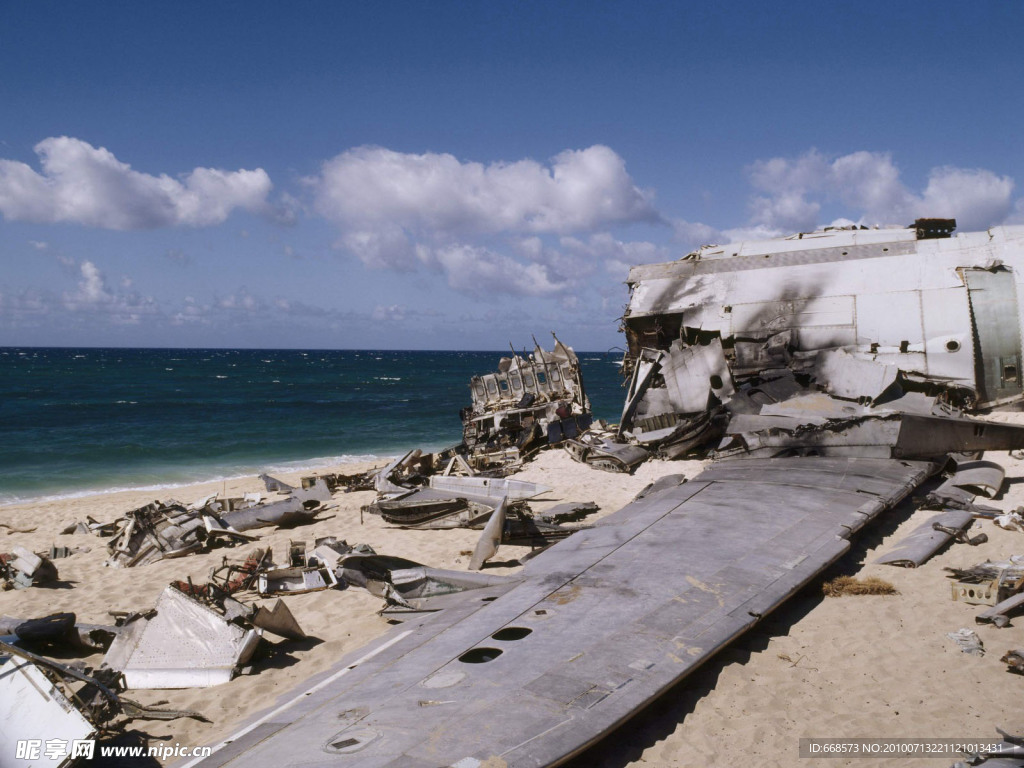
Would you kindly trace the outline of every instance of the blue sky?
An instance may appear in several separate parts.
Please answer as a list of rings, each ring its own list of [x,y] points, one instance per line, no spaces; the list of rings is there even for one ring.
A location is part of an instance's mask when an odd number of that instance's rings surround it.
[[[0,0],[0,345],[500,349],[554,332],[578,349],[605,350],[618,344],[628,265],[677,259],[699,244],[793,233],[844,220],[866,224],[909,223],[917,216],[956,216],[963,230],[1024,221],[1024,155],[1019,144],[1024,117],[1024,6],[1014,2],[789,3],[571,2],[22,3]]]

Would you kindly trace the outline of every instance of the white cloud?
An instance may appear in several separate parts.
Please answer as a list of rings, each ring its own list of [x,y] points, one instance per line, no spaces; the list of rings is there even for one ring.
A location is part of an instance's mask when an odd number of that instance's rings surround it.
[[[0,212],[8,219],[46,223],[69,222],[115,230],[130,230],[182,225],[199,227],[222,223],[235,208],[264,212],[269,210],[266,198],[273,185],[263,169],[231,171],[208,168],[197,168],[177,179],[164,174],[154,176],[136,171],[106,150],[68,136],[44,139],[34,148],[40,159],[41,174],[22,162],[0,159]]]
[[[235,293],[229,295],[218,300],[216,304],[219,309],[248,314],[256,312],[262,312],[265,308],[265,302],[249,293],[244,287]]]
[[[365,264],[372,267],[390,269],[400,272],[414,271],[418,267],[417,251],[410,239],[400,227],[383,224],[375,230],[363,229],[345,232],[338,242],[339,246],[355,255]]]
[[[641,190],[628,175],[623,159],[608,147],[597,145],[581,150],[565,150],[545,165],[532,160],[488,163],[464,162],[447,153],[408,154],[377,147],[358,147],[326,161],[319,176],[305,180],[313,191],[314,210],[340,227],[339,246],[372,267],[410,273],[424,267],[443,271],[449,285],[457,291],[481,296],[499,294],[539,296],[564,292],[593,270],[593,262],[564,249],[546,246],[540,236],[569,235],[627,222],[661,222],[649,191]]]
[[[1020,224],[1024,224],[1024,197],[1017,200],[1013,210],[1008,217],[1007,223]]]
[[[15,294],[9,294],[0,301],[0,320],[24,320],[49,315],[54,308],[53,295],[33,289],[28,289]]]
[[[826,169],[821,181],[826,192],[834,195],[846,205],[863,213],[863,217],[875,223],[910,223],[913,218],[924,213],[914,214],[916,199],[900,180],[900,172],[894,163],[890,153],[860,151],[837,158]]]
[[[722,233],[714,227],[698,222],[691,222],[681,219],[672,219],[670,223],[673,229],[675,242],[688,249],[694,249],[702,245],[720,242]]]
[[[155,300],[151,297],[143,296],[132,290],[132,282],[128,277],[123,277],[117,290],[110,288],[101,270],[90,261],[83,261],[79,266],[81,278],[75,291],[65,292],[62,296],[62,307],[70,312],[103,314],[108,316],[114,322],[120,324],[137,324],[144,315],[158,314],[159,309]]]
[[[676,249],[644,241],[620,241],[608,233],[595,233],[585,240],[574,238],[562,238],[560,243],[565,250],[573,255],[579,260],[597,264],[603,264],[606,272],[624,281],[630,267],[635,265],[668,261],[678,256]]]
[[[960,231],[983,229],[1004,222],[1012,211],[1013,180],[982,169],[964,169],[946,166],[933,169],[923,192],[915,193],[902,182],[899,170],[890,153],[859,151],[830,160],[816,150],[811,150],[794,159],[776,158],[755,163],[749,170],[750,182],[761,194],[752,201],[752,214],[748,226],[727,232],[731,237],[748,236],[768,237],[795,231],[808,231],[820,226],[820,213],[824,203],[835,200],[846,207],[849,217],[866,224],[909,224],[918,217],[956,217]]]
[[[193,325],[197,324],[202,325],[207,325],[210,321],[208,315],[209,311],[209,307],[198,303],[192,296],[186,296],[183,300],[182,308],[171,316],[170,321],[173,326]]]
[[[982,229],[1004,221],[1011,213],[1013,206],[1010,199],[1015,183],[1008,177],[1000,177],[986,170],[968,170],[948,167],[934,169],[922,196],[923,208],[932,217],[956,217],[961,230]]]
[[[446,274],[449,285],[455,290],[480,297],[507,294],[526,296],[541,296],[559,293],[570,287],[570,281],[555,274],[548,265],[539,263],[525,264],[511,257],[485,248],[468,245],[456,245],[431,252],[430,257]]]
[[[354,230],[378,231],[382,226],[395,226],[412,233],[433,232],[463,233],[504,232],[560,233],[591,229],[617,222],[657,220],[650,194],[636,187],[626,171],[624,160],[608,147],[598,145],[582,150],[567,150],[554,157],[549,168],[532,160],[490,163],[462,162],[450,154],[406,154],[378,147],[361,147],[344,152],[324,164],[321,175],[313,181],[316,210],[323,216]]]
[[[401,324],[406,318],[406,310],[404,306],[400,305],[379,305],[374,308],[371,316],[374,321],[383,323],[394,324]]]

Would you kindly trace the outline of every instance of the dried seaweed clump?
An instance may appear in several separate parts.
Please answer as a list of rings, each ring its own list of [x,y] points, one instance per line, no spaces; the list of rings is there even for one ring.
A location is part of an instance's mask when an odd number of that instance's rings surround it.
[[[828,597],[839,597],[845,595],[894,595],[899,593],[893,584],[876,577],[870,577],[860,580],[851,576],[841,576],[823,584],[823,594]]]

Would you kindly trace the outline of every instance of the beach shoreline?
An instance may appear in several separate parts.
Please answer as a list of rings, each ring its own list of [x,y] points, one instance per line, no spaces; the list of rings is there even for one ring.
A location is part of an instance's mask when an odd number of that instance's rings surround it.
[[[602,743],[596,752],[577,759],[574,766],[733,764],[792,765],[802,737],[994,737],[996,725],[1020,734],[1024,726],[1018,703],[1024,679],[1007,673],[999,658],[1009,648],[1024,647],[1024,617],[1007,627],[973,626],[978,607],[952,601],[943,566],[963,567],[1024,552],[1024,533],[1000,530],[988,521],[975,524],[990,540],[977,548],[957,543],[917,570],[894,568],[872,563],[933,513],[900,507],[856,538],[852,551],[834,568],[859,576],[878,576],[896,585],[898,596],[820,597],[820,580]],[[411,559],[435,567],[465,570],[480,532],[469,530],[414,531],[389,528],[380,518],[360,512],[376,495],[369,491],[337,494],[316,523],[290,530],[263,529],[258,542],[130,569],[106,568],[106,540],[89,535],[61,535],[60,529],[89,515],[105,523],[154,500],[174,497],[186,502],[214,493],[236,496],[265,490],[256,476],[181,486],[170,493],[133,490],[69,499],[16,503],[0,507],[0,522],[29,533],[12,533],[0,528],[0,552],[16,544],[41,552],[54,545],[89,549],[56,561],[61,580],[60,587],[0,592],[0,613],[28,618],[74,610],[80,621],[101,624],[112,621],[107,611],[146,611],[172,579],[202,583],[223,560],[240,561],[255,547],[271,547],[279,561],[289,541],[334,535],[352,544],[367,543],[379,553]],[[167,743],[194,746],[217,743],[308,678],[324,672],[388,631],[390,625],[378,615],[380,599],[352,588],[287,597],[288,606],[311,640],[299,643],[271,640],[271,655],[229,683],[206,689],[134,691],[129,695],[145,705],[167,700],[167,708],[199,710],[214,722],[135,723],[136,727]],[[667,473],[698,474],[703,462],[647,462],[631,476],[601,472],[573,462],[563,450],[548,450],[515,477],[553,487],[532,505],[537,512],[562,501],[596,501],[602,517],[622,507],[646,484]],[[1006,467],[1008,479],[1018,478],[994,504],[1008,510],[1024,503],[1024,462],[1004,453],[988,456]],[[990,651],[981,659],[965,654],[945,635],[963,626],[974,628]],[[383,461],[336,465],[320,471],[353,474],[382,465]],[[504,546],[496,560],[505,563],[529,551],[525,548]],[[923,768],[951,765],[952,757],[917,759]],[[304,471],[279,474],[279,479],[297,485]],[[833,758],[828,765],[865,765],[864,760]],[[499,564],[487,573],[514,573],[518,568]],[[996,414],[996,420],[1021,421],[1019,414]],[[872,764],[904,765],[902,756]],[[741,525],[746,510],[722,525]],[[84,661],[96,667],[103,657],[97,653]]]
[[[396,451],[393,455],[377,454],[309,458],[272,464],[260,469],[240,470],[231,474],[220,475],[213,473],[198,479],[170,480],[104,488],[43,491],[8,500],[0,495],[0,514],[7,508],[19,505],[78,500],[121,494],[148,494],[169,498],[177,491],[191,493],[190,488],[220,483],[225,487],[230,483],[242,482],[251,486],[251,480],[261,474],[300,476],[335,473],[352,473],[350,468],[381,466],[401,455]]]

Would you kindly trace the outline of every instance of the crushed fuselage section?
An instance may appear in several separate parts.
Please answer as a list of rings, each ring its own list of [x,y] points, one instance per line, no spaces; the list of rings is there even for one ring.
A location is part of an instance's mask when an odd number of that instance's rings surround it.
[[[704,247],[676,262],[632,267],[629,277],[630,301],[622,321],[627,345],[623,368],[629,386],[618,435],[670,459],[737,433],[761,432],[772,444],[780,430],[817,421],[810,395],[828,395],[833,410],[844,403],[859,414],[862,408],[944,415],[941,411],[987,409],[1017,403],[1024,399],[1019,294],[1024,249],[1024,227],[1004,227],[950,238],[953,221],[921,220],[906,229],[849,228],[795,235],[790,238]],[[771,409],[798,398],[802,401],[799,414],[771,413]],[[823,413],[819,427],[837,417]]]
[[[463,442],[469,464],[478,471],[512,468],[544,446],[556,444],[575,437],[590,426],[592,419],[590,404],[585,391],[578,358],[574,351],[556,339],[554,348],[547,352],[536,345],[533,353],[502,358],[496,372],[473,377],[470,382],[472,405],[462,410]]]

